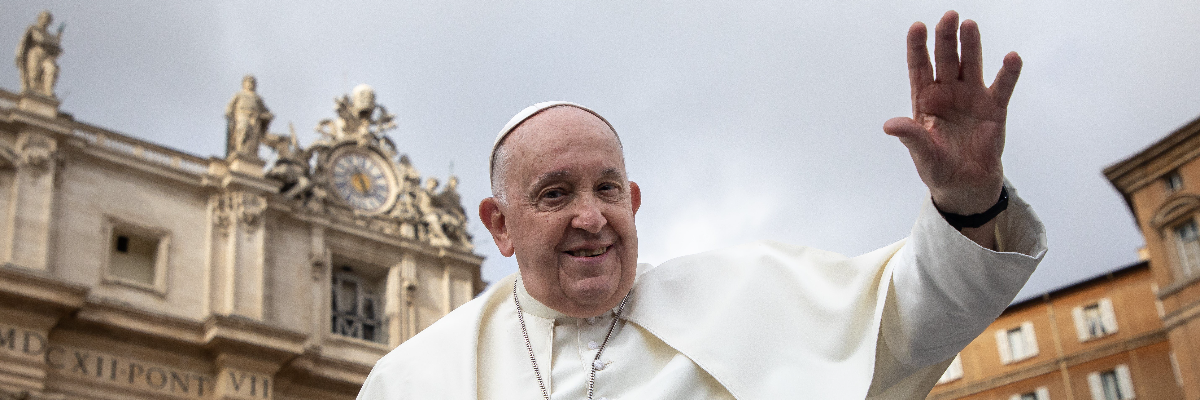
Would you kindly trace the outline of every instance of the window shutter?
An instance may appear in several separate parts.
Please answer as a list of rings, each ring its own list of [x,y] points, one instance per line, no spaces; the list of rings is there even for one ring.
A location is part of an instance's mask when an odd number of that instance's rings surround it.
[[[1050,400],[1048,388],[1044,387],[1038,387],[1035,392],[1037,400]]]
[[[953,380],[961,378],[963,375],[963,369],[960,355],[956,355],[952,362],[949,366],[946,373],[949,377],[949,379]]]
[[[1022,355],[1022,358],[1032,357],[1038,354],[1039,352],[1037,340],[1032,322],[1027,321],[1022,324],[1022,336],[1025,340],[1025,354]]]
[[[1104,394],[1103,390],[1100,376],[1098,372],[1092,372],[1087,375],[1088,384],[1091,394],[1093,400],[1106,400]]]
[[[1004,328],[996,331],[995,336],[999,353],[1001,363],[1006,365],[1012,362],[1012,356],[1009,343],[1008,344],[1007,332]]]
[[[1134,389],[1129,368],[1124,363],[1115,368],[1116,373],[1120,387],[1122,399],[1135,399]]]
[[[1077,331],[1077,337],[1080,342],[1083,342],[1089,339],[1090,337],[1083,312],[1083,306],[1072,308],[1072,314],[1076,331]]]
[[[1111,299],[1106,298],[1099,301],[1099,306],[1101,313],[1103,323],[1107,332],[1111,334],[1117,332],[1117,323]]]
[[[1173,351],[1169,353],[1169,358],[1172,369],[1176,382],[1180,387],[1184,387],[1182,376],[1175,353]]]

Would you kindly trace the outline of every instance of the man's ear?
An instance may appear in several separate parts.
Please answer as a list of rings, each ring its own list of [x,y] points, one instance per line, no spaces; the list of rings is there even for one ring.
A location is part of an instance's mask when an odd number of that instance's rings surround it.
[[[479,216],[481,220],[490,233],[501,254],[505,257],[511,257],[515,250],[512,242],[509,236],[504,215],[500,209],[498,201],[493,197],[489,197],[482,200],[479,206]]]
[[[637,182],[630,181],[630,192],[631,196],[632,210],[635,215],[639,209],[641,204],[641,194],[640,187],[635,183]]]

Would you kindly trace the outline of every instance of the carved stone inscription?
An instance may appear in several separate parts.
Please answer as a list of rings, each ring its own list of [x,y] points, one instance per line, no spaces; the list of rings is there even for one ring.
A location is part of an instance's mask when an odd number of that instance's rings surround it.
[[[65,377],[135,389],[146,390],[184,398],[213,398],[219,379],[225,380],[222,385],[234,395],[240,398],[271,398],[272,383],[270,376],[230,371],[218,376],[175,368],[126,356],[120,356],[100,351],[50,343],[42,333],[8,326],[0,325],[0,360],[7,358],[34,360],[44,364],[49,372]],[[4,363],[0,361],[0,375],[5,371]]]

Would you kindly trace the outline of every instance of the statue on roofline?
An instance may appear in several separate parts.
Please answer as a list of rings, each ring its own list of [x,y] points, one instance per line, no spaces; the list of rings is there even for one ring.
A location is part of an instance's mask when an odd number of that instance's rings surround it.
[[[39,14],[37,23],[28,27],[21,39],[16,50],[16,64],[19,70],[21,81],[22,93],[31,92],[51,98],[55,97],[54,88],[56,84],[59,70],[56,60],[62,51],[60,43],[64,28],[61,23],[55,34],[50,33],[48,29],[53,17],[48,11],[43,11]]]
[[[396,127],[395,115],[390,113],[381,105],[376,104],[374,89],[367,84],[361,84],[352,89],[352,97],[344,95],[340,98],[335,98],[335,111],[339,117],[335,120],[326,119],[319,122],[316,130],[324,136],[335,141],[348,140],[356,140],[361,145],[377,145],[391,156],[396,155],[396,145],[383,133]]]
[[[261,97],[256,93],[256,78],[252,75],[246,75],[242,81],[242,90],[235,94],[226,107],[225,114],[227,121],[227,141],[226,158],[238,157],[251,160],[258,160],[258,145],[265,135],[274,116],[267,108]]]

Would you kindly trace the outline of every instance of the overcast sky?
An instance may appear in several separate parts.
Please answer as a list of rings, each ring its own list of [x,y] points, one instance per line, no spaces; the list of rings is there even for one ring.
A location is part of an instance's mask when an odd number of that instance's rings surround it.
[[[637,216],[641,261],[659,263],[675,256],[765,238],[857,255],[906,237],[926,192],[903,145],[880,130],[885,119],[910,114],[904,43],[907,28],[916,20],[932,25],[951,7],[980,24],[989,83],[1006,51],[1019,51],[1025,66],[1009,109],[1005,173],[1047,225],[1050,251],[1020,297],[1034,295],[1133,263],[1143,242],[1121,197],[1101,174],[1102,169],[1139,151],[1200,114],[1200,4],[1192,1],[1064,2],[1024,1],[955,3],[934,1],[902,6],[889,1],[838,2],[837,6],[796,2],[533,2],[316,2],[269,5],[234,2],[50,2],[6,0],[0,7],[0,40],[11,50],[42,8],[66,25],[58,93],[64,109],[77,119],[205,157],[224,154],[224,107],[248,73],[258,76],[259,91],[276,117],[271,130],[284,133],[293,122],[304,144],[314,141],[316,121],[333,117],[333,100],[362,82],[374,86],[379,102],[397,115],[398,129],[389,134],[424,176],[458,175],[465,208],[472,211],[488,193],[487,158],[494,135],[514,113],[539,100],[569,100],[592,107],[612,122],[624,141],[630,178],[643,188],[643,205]],[[516,270],[515,259],[501,257],[481,223],[474,219],[469,226],[484,262],[483,279],[493,281]],[[18,73],[11,62],[0,62],[0,88],[19,90]]]

